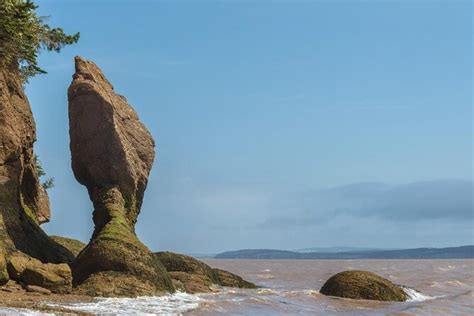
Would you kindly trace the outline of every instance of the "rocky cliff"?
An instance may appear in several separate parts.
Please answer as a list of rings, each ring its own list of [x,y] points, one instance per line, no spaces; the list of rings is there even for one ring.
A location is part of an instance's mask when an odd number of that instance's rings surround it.
[[[77,180],[86,187],[94,207],[93,216],[95,227],[91,241],[78,256],[73,267],[74,282],[85,294],[109,296],[157,294],[161,292],[174,290],[173,285],[164,267],[137,237],[134,228],[141,206],[149,175],[155,155],[153,138],[124,97],[115,93],[113,87],[98,67],[92,62],[76,57],[75,62],[75,73],[68,91],[70,131],[70,146],[72,157],[72,169]]]
[[[153,139],[125,98],[115,93],[112,86],[95,64],[78,57],[72,83],[68,91],[72,164],[73,171],[78,181],[87,187],[93,206],[94,233],[88,245],[72,239],[55,236],[51,238],[44,233],[38,225],[49,220],[50,214],[48,197],[38,178],[33,147],[36,137],[35,123],[16,68],[0,70],[0,285],[4,291],[31,291],[42,294],[54,293],[65,294],[85,294],[89,296],[122,296],[155,295],[174,291],[175,287],[188,292],[207,292],[216,290],[215,285],[251,288],[256,286],[231,273],[212,268],[190,257],[171,253],[153,254],[137,237],[134,229],[141,206],[149,175],[155,155]]]
[[[45,262],[59,263],[72,261],[74,257],[71,253],[48,237],[38,225],[50,219],[49,199],[38,178],[33,150],[33,145],[36,139],[36,128],[28,100],[26,96],[16,66],[9,69],[0,69],[0,256],[8,257],[17,250],[27,255]],[[2,261],[7,261],[0,258],[0,267]]]

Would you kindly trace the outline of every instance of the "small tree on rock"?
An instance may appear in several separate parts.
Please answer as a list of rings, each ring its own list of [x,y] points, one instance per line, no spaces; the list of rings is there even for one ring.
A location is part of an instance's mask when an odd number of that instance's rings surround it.
[[[39,155],[34,155],[35,164],[38,178],[40,178],[46,175],[46,173],[43,168],[40,160],[38,156]],[[43,188],[46,190],[50,189],[54,187],[54,177],[53,177],[46,179],[42,184]]]

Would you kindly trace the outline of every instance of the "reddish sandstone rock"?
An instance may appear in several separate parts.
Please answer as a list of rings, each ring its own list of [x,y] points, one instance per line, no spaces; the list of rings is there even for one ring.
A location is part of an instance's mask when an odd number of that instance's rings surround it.
[[[7,266],[10,279],[14,280],[26,286],[29,285],[42,287],[47,289],[54,293],[59,293],[63,294],[70,293],[72,289],[72,275],[70,267],[66,264],[60,264],[44,263],[34,258],[27,256],[20,252],[15,252],[9,259]]]
[[[36,139],[36,128],[28,100],[24,92],[22,82],[15,66],[8,69],[0,68],[0,244],[7,258],[11,252],[18,250],[46,262],[72,262],[73,258],[72,254],[49,238],[40,228],[39,224],[49,221],[50,213],[48,197],[38,178],[33,149],[33,145]]]
[[[25,289],[26,289],[27,292],[40,293],[38,294],[48,295],[52,293],[51,291],[45,288],[39,286],[31,285],[27,285]]]
[[[148,177],[154,158],[154,141],[150,133],[140,121],[136,113],[123,96],[116,94],[112,86],[98,67],[92,62],[76,56],[75,63],[75,73],[68,91],[70,131],[70,147],[72,155],[72,169],[77,180],[87,188],[94,207],[93,217],[95,228],[91,241],[79,255],[73,267],[74,283],[81,287],[84,293],[93,293],[95,287],[103,288],[104,279],[121,290],[113,291],[100,291],[103,295],[122,296],[150,295],[174,290],[173,286],[168,274],[162,265],[137,237],[134,228],[141,206]],[[145,289],[137,290],[141,284],[146,284]]]
[[[188,293],[199,293],[212,292],[216,291],[215,285],[230,287],[245,288],[257,288],[254,284],[249,282],[234,274],[223,270],[212,268],[203,262],[189,256],[168,252],[157,252],[155,254],[158,259],[165,267],[169,273],[176,288],[184,291]]]
[[[341,272],[328,279],[319,292],[324,295],[355,299],[361,299],[385,301],[405,301],[409,298],[402,288],[388,280],[368,271],[360,271],[354,270]]]

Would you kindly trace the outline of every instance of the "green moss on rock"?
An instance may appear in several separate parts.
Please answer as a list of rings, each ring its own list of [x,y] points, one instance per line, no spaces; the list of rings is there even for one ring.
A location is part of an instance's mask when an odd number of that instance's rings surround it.
[[[92,275],[85,281],[75,288],[74,294],[77,294],[97,297],[134,297],[139,296],[162,295],[168,291],[157,289],[152,281],[141,278],[125,272],[107,271],[102,272],[99,272]]]
[[[331,296],[354,299],[362,299],[384,301],[405,301],[409,298],[402,288],[388,280],[368,271],[361,271],[355,270],[341,272],[329,278],[323,286],[320,291],[321,294]]]
[[[142,295],[153,295],[166,292],[174,292],[174,287],[170,277],[166,270],[149,249],[134,234],[132,226],[125,217],[124,201],[119,199],[115,204],[105,202],[101,208],[96,204],[95,216],[104,216],[95,219],[97,223],[92,240],[77,257],[73,267],[74,285],[85,294],[94,292],[94,286],[102,296],[125,296],[132,297]],[[104,287],[107,280],[112,280],[115,276],[117,281],[110,281],[117,289],[109,292]],[[118,197],[118,192],[114,190]]]
[[[9,278],[9,275],[7,269],[6,253],[3,250],[1,244],[0,246],[0,285],[2,285],[8,282]]]
[[[57,236],[52,235],[54,236],[50,236],[53,240],[62,246],[67,249],[76,257],[86,246],[86,244],[81,241],[65,237]]]

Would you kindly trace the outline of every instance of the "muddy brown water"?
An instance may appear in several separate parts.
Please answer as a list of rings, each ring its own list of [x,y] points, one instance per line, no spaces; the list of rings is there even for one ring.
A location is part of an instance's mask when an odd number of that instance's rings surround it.
[[[104,315],[190,315],[194,316],[209,315],[474,315],[474,260],[218,260],[210,259],[204,261],[211,266],[234,272],[259,285],[259,289],[238,289],[224,288],[219,293],[191,295],[184,293],[177,293],[159,297],[123,298],[96,299],[91,302],[48,301],[47,296],[42,303],[49,307],[70,310],[76,312]],[[371,271],[389,279],[393,282],[420,291],[412,293],[414,299],[407,302],[382,302],[344,299],[324,296],[318,292],[325,281],[332,275],[338,272],[353,269]],[[0,315],[44,315],[37,311],[0,307]]]

